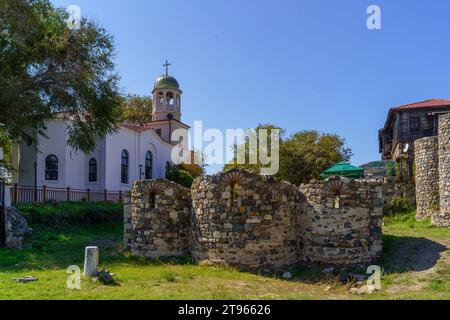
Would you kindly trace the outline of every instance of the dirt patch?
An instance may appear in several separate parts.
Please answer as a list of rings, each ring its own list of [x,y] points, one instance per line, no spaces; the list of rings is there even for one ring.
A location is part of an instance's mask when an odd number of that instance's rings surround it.
[[[435,274],[439,265],[450,265],[449,245],[447,241],[439,240],[432,240],[424,238],[402,237],[395,238],[396,243],[394,247],[390,249],[385,261],[388,261],[388,265],[385,266],[385,274],[399,273],[393,284],[388,287],[386,291],[390,293],[396,293],[420,291],[426,287],[427,283],[426,279],[431,275]]]

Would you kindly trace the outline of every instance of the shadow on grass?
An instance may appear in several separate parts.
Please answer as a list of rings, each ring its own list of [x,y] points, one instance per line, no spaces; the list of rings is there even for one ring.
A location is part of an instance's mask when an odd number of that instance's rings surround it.
[[[388,235],[383,236],[384,248],[383,256],[380,262],[387,274],[392,273],[402,273],[412,271],[424,271],[434,268],[439,261],[442,253],[448,250],[446,246],[426,238],[402,237]]]

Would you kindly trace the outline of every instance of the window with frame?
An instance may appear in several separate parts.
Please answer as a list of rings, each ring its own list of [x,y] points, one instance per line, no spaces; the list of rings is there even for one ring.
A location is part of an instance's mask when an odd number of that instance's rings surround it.
[[[146,154],[145,161],[145,179],[149,180],[153,178],[152,172],[153,164],[153,156],[151,152],[149,150]]]
[[[420,131],[420,121],[419,117],[413,116],[415,117],[410,117],[409,122],[410,130],[411,132],[415,132]]]
[[[124,150],[123,150],[121,154],[121,183],[124,184],[128,184],[129,178],[129,156],[128,151]]]
[[[45,164],[45,179],[48,181],[57,181],[58,179],[58,160],[57,156],[53,155],[50,155],[46,157]]]
[[[95,158],[91,158],[89,162],[89,182],[97,182],[97,161]]]

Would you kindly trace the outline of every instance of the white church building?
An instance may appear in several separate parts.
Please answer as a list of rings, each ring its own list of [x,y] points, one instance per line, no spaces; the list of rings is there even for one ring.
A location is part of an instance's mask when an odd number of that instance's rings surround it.
[[[15,183],[24,187],[33,187],[36,182],[37,187],[62,188],[100,190],[129,190],[134,180],[165,178],[167,164],[172,164],[172,151],[175,146],[171,141],[172,133],[179,128],[189,130],[189,126],[181,122],[181,97],[182,93],[178,81],[168,74],[167,68],[170,64],[166,63],[166,73],[156,80],[152,93],[153,97],[152,121],[144,125],[120,124],[118,131],[98,141],[95,150],[88,154],[75,150],[67,144],[67,126],[71,119],[61,113],[47,124],[47,137],[37,135],[35,144],[28,144],[24,142],[15,145],[13,149],[13,165],[16,171]]]

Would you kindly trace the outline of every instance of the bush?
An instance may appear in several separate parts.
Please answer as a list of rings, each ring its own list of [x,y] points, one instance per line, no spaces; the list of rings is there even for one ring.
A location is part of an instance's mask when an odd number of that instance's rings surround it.
[[[168,172],[166,178],[169,180],[177,183],[184,187],[189,188],[192,186],[194,179],[190,173],[184,170],[178,169],[179,168],[174,168],[169,171]]]
[[[414,207],[410,205],[406,199],[402,197],[394,197],[389,204],[385,209],[385,215],[389,216],[402,215],[403,215],[412,211],[414,211]]]
[[[71,225],[94,224],[117,222],[123,221],[123,204],[107,203],[96,203],[80,202],[76,203],[68,202],[63,203],[29,204],[18,204],[16,207],[30,224],[55,225],[62,225],[66,224]]]

